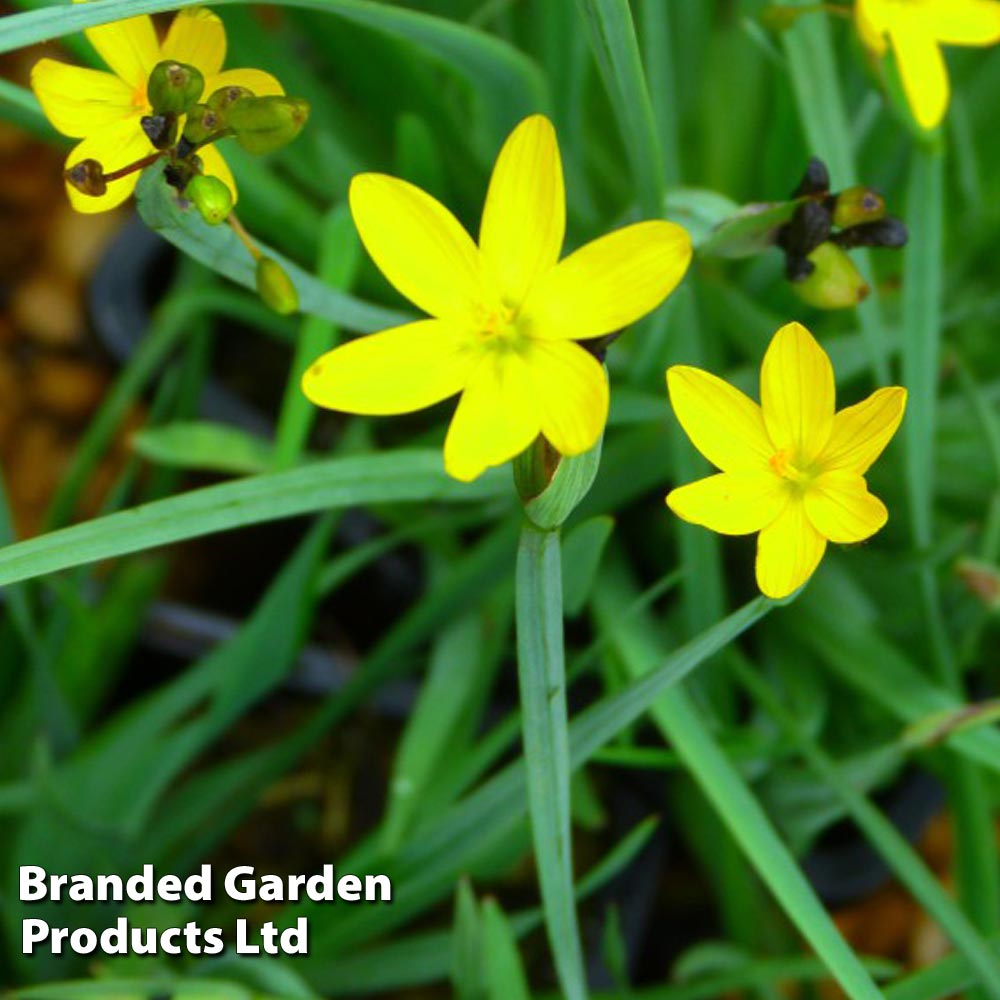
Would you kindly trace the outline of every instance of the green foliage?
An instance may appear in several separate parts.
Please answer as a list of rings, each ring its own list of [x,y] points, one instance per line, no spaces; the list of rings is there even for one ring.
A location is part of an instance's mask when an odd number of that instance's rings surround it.
[[[692,1000],[738,994],[763,1000],[833,988],[852,998],[911,1000],[996,996],[1000,972],[1000,891],[995,834],[1000,785],[995,606],[986,591],[1000,564],[1000,395],[995,268],[1000,192],[995,117],[1000,81],[995,54],[949,50],[954,100],[945,130],[919,143],[878,93],[848,20],[798,0],[799,16],[761,22],[766,0],[539,0],[527,4],[462,0],[278,0],[265,15],[243,0],[217,0],[235,65],[260,65],[310,104],[309,121],[294,143],[258,161],[223,139],[241,193],[235,213],[291,282],[302,317],[276,316],[256,297],[256,259],[228,225],[209,226],[151,167],[139,181],[137,212],[185,261],[166,284],[148,326],[77,445],[38,537],[16,541],[5,488],[0,494],[0,888],[3,936],[0,976],[21,998],[300,998],[411,994],[443,987],[464,1000],[588,995],[587,975],[601,957],[616,986],[601,997]],[[432,191],[475,233],[491,162],[512,124],[538,110],[556,123],[569,195],[567,250],[633,219],[668,216],[690,229],[697,259],[675,297],[607,350],[612,416],[600,447],[555,466],[541,448],[469,486],[448,480],[441,464],[444,409],[394,420],[321,416],[298,391],[303,370],[337,342],[413,319],[364,254],[349,215],[347,181],[360,169],[393,172]],[[804,593],[784,608],[753,595],[752,546],[678,523],[662,504],[667,489],[707,471],[672,419],[662,380],[669,363],[702,364],[754,394],[761,352],[777,326],[794,318],[809,324],[835,361],[839,404],[854,404],[879,384],[906,384],[910,403],[901,433],[869,475],[891,521],[869,544],[830,553]],[[284,927],[306,915],[312,946],[304,958],[100,962],[21,957],[16,865],[43,864],[55,871],[129,872],[146,861],[182,873],[208,861],[310,867],[319,855],[346,871],[386,871],[393,879],[393,905],[350,908],[298,901],[269,913]],[[858,308],[822,314],[793,296],[771,241],[796,205],[787,199],[811,155],[828,163],[834,190],[870,183],[911,230],[906,253],[851,253],[874,293]],[[806,873],[835,826],[870,849],[950,942],[949,956],[917,971],[849,946]],[[157,669],[146,641],[190,566],[213,560],[215,587],[245,594],[239,617],[208,646]],[[191,7],[197,0],[23,1],[0,25],[0,53],[61,36],[77,60],[95,59],[78,32],[121,16]],[[689,905],[658,872],[653,972],[637,978],[626,903],[615,886],[662,836],[701,904],[682,949],[672,943]],[[886,814],[901,776],[916,769],[939,780],[954,830],[954,897]],[[198,409],[203,390],[222,381],[253,396],[266,421],[240,426]],[[31,92],[0,80],[0,118],[58,144]],[[280,816],[283,857],[248,852],[241,837],[282,795],[299,803]],[[91,489],[132,413],[147,403],[113,485],[95,512]],[[331,651],[336,676],[324,693],[302,694],[298,666]],[[46,913],[100,927],[119,913],[78,907]],[[344,792],[332,805],[294,796],[315,783]],[[638,770],[641,809],[618,813]],[[233,379],[222,349],[235,335],[241,367]],[[235,916],[225,904],[211,908],[212,924]]]

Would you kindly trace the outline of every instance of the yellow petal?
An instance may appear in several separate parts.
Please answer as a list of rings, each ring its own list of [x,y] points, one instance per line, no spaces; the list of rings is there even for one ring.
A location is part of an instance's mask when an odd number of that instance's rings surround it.
[[[234,86],[244,87],[250,90],[257,96],[282,95],[284,91],[279,81],[269,73],[256,69],[241,69],[237,68],[224,71],[211,76],[206,76],[205,95],[209,96],[217,90],[227,87]]]
[[[226,38],[225,29],[220,19],[208,9],[201,7],[191,7],[178,12],[173,19],[163,43],[161,58],[174,60],[196,67],[206,78],[218,73],[224,63],[226,51]]]
[[[773,522],[762,530],[758,538],[756,565],[756,575],[759,588],[768,598],[781,599],[793,593],[809,579],[821,560],[826,548],[826,540],[813,526],[807,516],[802,502],[793,499]]]
[[[689,366],[672,366],[667,373],[667,384],[672,406],[681,425],[694,445],[712,464],[726,472],[751,471],[766,471],[774,450],[767,435],[760,407],[739,390],[710,373]]]
[[[804,503],[809,520],[819,533],[830,541],[837,543],[856,543],[870,537],[884,526],[888,518],[888,513],[882,501],[869,492],[864,477],[849,471],[843,470],[825,473],[815,480],[805,494]]]
[[[923,129],[931,129],[939,125],[947,109],[949,98],[949,84],[946,65],[938,44],[928,28],[915,15],[893,19],[889,32],[905,94],[916,121]]]
[[[885,0],[856,0],[855,7],[855,23],[863,44],[872,52],[879,57],[883,56],[887,50],[887,44],[884,35],[888,25],[889,12]]]
[[[95,159],[101,163],[106,173],[112,172],[140,159],[154,150],[139,124],[139,115],[107,126],[87,137],[75,147],[66,160],[67,169],[84,159]],[[73,208],[82,213],[91,214],[107,211],[123,203],[134,190],[141,172],[135,172],[123,178],[108,183],[106,193],[98,198],[83,194],[67,184],[67,192]]]
[[[483,298],[478,250],[468,234],[450,212],[434,198],[408,182],[382,174],[367,173],[354,176],[349,191],[351,211],[361,239],[376,265],[399,292],[430,315],[443,318],[470,318]]]
[[[994,0],[924,0],[920,13],[929,30],[939,43],[949,45],[984,46],[996,44],[1000,39],[1000,4]]]
[[[786,484],[772,473],[759,472],[755,473],[720,473],[675,489],[667,496],[666,501],[671,510],[684,520],[726,535],[743,535],[760,531],[778,517],[789,500],[790,494]]]
[[[819,454],[827,442],[832,428],[835,408],[835,391],[833,369],[828,357],[807,329],[799,323],[789,323],[776,333],[765,355],[761,371],[761,402],[765,424],[774,449],[791,451],[793,462],[807,464]]]
[[[152,70],[161,59],[160,48],[151,18],[145,15],[112,22],[85,30],[85,35],[111,70],[125,82],[144,96],[146,83]]]
[[[467,340],[455,326],[437,320],[423,320],[355,339],[325,354],[305,372],[302,382],[303,393],[315,404],[331,409],[370,415],[389,415],[409,412],[427,407],[459,392],[470,375],[476,358],[466,350]]]
[[[520,305],[535,278],[556,264],[561,252],[565,230],[565,198],[561,160],[554,128],[546,116],[534,115],[521,122],[506,140],[494,167],[483,212],[479,242],[480,248],[497,281],[504,301]]]
[[[587,244],[570,255],[536,281],[523,307],[522,318],[531,336],[558,339],[587,339],[602,336],[627,327],[658,307],[682,279],[690,262],[692,251],[690,238],[683,228],[667,221],[648,221],[625,227]]]
[[[133,90],[114,74],[70,65],[43,57],[31,69],[31,86],[47,118],[58,131],[68,136],[80,138],[134,114],[136,109],[132,105]]]
[[[886,387],[878,390],[862,402],[838,412],[835,417],[829,442],[817,462],[824,471],[847,469],[862,476],[879,456],[895,433],[902,419],[906,407],[907,391],[900,387]]]
[[[234,205],[237,200],[237,188],[232,172],[214,143],[200,149],[198,153],[202,161],[203,172],[209,176],[213,176],[224,182],[232,194]]]
[[[520,454],[540,433],[540,420],[534,383],[525,364],[516,353],[490,353],[480,361],[465,388],[448,431],[444,451],[445,468],[450,475],[461,481],[472,481],[488,468],[502,464]]]
[[[535,386],[535,395],[540,413],[542,433],[561,455],[570,456],[581,454],[591,449],[601,436],[607,419],[609,400],[608,380],[605,370],[595,357],[577,344],[559,341],[535,341],[526,357]]]

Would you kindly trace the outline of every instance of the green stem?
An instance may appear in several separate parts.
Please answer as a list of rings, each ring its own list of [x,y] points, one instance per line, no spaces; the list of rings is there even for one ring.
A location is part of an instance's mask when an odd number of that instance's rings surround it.
[[[570,767],[564,655],[560,539],[558,530],[540,530],[526,520],[521,533],[518,553],[516,585],[517,640],[524,754],[527,768],[528,801],[544,912],[550,945],[561,986],[568,1000],[584,1000],[588,994],[573,893],[572,844],[570,808]]]
[[[303,321],[289,375],[279,417],[272,466],[277,470],[293,467],[302,456],[318,410],[303,394],[300,385],[303,374],[311,363],[335,345],[339,337],[339,328],[328,320],[308,315]],[[322,224],[316,277],[337,290],[347,291],[353,282],[360,264],[359,247],[347,205],[341,204],[331,211]]]

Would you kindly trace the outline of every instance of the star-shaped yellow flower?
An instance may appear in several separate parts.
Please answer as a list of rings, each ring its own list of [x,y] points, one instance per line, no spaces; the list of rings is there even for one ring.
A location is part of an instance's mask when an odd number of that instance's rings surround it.
[[[83,140],[69,153],[67,168],[85,159],[99,160],[106,174],[118,170],[155,151],[140,125],[140,119],[152,111],[146,92],[148,77],[158,62],[169,59],[196,67],[205,76],[205,95],[227,86],[244,86],[260,96],[284,93],[279,83],[272,75],[256,69],[222,70],[226,52],[225,28],[219,18],[204,8],[192,7],[176,14],[162,43],[158,40],[151,17],[139,16],[89,29],[84,33],[112,72],[77,67],[44,57],[34,65],[30,83],[49,121],[60,133]],[[106,194],[94,198],[66,185],[73,208],[88,214],[110,210],[125,201],[135,189],[139,174],[134,173],[108,183]],[[213,145],[199,150],[204,172],[223,180],[236,198],[236,186],[227,164]]]
[[[608,410],[608,379],[598,359],[574,341],[601,337],[626,327],[656,308],[679,283],[691,261],[691,241],[684,229],[664,220],[628,225],[580,248],[560,262],[565,226],[565,200],[561,162],[554,129],[548,119],[537,114],[521,122],[507,139],[495,164],[481,220],[478,247],[453,215],[434,198],[403,180],[371,172],[353,178],[349,205],[362,240],[378,267],[399,292],[432,317],[355,340],[323,356],[303,377],[303,391],[316,405],[359,414],[397,414],[421,409],[461,392],[444,447],[445,470],[466,482],[518,455],[542,433],[561,455],[573,456],[593,448],[602,433]]]
[[[855,10],[856,23],[863,43],[878,58],[883,57],[891,43],[907,99],[915,119],[922,128],[931,129],[940,124],[946,112],[949,99],[949,79],[940,45],[987,46],[1000,42],[1000,3],[993,0],[857,0]]]
[[[761,406],[716,376],[695,368],[674,365],[667,373],[668,389],[675,414],[695,447],[722,472],[671,491],[666,502],[681,519],[727,535],[759,533],[755,574],[762,593],[773,598],[787,597],[807,581],[820,562],[828,542],[857,543],[879,531],[887,521],[886,507],[868,491],[864,475],[894,435],[905,410],[906,390],[899,387],[881,388],[865,401],[835,413],[835,379],[829,358],[805,327],[791,322],[776,333],[764,358],[760,377]]]

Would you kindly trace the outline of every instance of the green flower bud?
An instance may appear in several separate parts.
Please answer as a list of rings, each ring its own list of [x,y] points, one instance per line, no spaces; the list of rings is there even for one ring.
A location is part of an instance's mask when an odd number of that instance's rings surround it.
[[[147,87],[147,95],[155,115],[184,113],[199,100],[204,89],[204,77],[196,67],[168,60],[157,63],[149,77]]]
[[[226,114],[226,122],[240,145],[249,152],[256,154],[270,153],[295,139],[308,119],[309,105],[304,99],[276,96],[244,98],[229,107]]]
[[[802,300],[818,309],[838,309],[854,307],[866,298],[871,290],[846,252],[832,243],[827,242],[820,245],[808,255],[807,260],[812,266],[811,272],[804,279],[794,283],[793,287]]]
[[[218,225],[228,217],[233,205],[232,194],[226,184],[218,178],[200,174],[191,178],[184,191],[184,195],[196,206],[203,219],[210,225]]]
[[[101,163],[93,159],[84,159],[66,170],[63,175],[67,183],[85,195],[99,197],[106,193],[107,185]]]
[[[566,457],[560,455],[544,437],[540,436],[522,453],[513,460],[515,484],[523,504],[525,515],[537,527],[543,530],[551,530],[562,525],[587,494],[593,483],[599,467],[603,438],[599,440],[591,450],[581,455]]]
[[[238,101],[255,96],[252,91],[247,88],[239,86],[229,86],[214,91],[207,100],[207,105],[224,116],[227,110]]]
[[[833,223],[840,228],[846,228],[879,220],[885,217],[887,211],[884,198],[871,188],[859,185],[842,192],[836,196],[833,212]]]
[[[192,146],[196,147],[221,131],[225,126],[225,121],[219,112],[204,104],[196,104],[189,110],[182,137]]]
[[[278,262],[271,258],[262,256],[257,260],[256,275],[257,290],[264,304],[279,314],[287,315],[297,311],[299,307],[298,293],[287,273]]]

